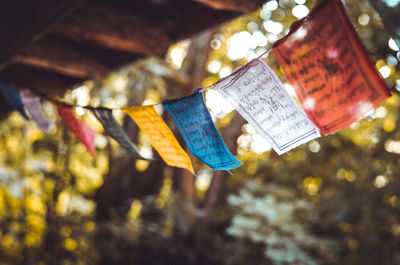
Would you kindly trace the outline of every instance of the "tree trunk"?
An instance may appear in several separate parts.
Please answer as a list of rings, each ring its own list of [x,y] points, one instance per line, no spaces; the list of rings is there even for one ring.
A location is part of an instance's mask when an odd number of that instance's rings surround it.
[[[221,191],[223,188],[225,178],[230,174],[226,171],[221,170],[215,171],[209,188],[207,191],[205,201],[205,207],[208,220],[211,216],[212,211],[218,202],[220,195]],[[232,119],[229,125],[223,130],[222,136],[229,150],[235,155],[237,152],[237,140],[241,134],[241,128],[246,122],[242,116],[238,113],[232,118]]]
[[[389,4],[384,2],[388,2],[390,1],[376,0],[371,0],[369,1],[374,8],[379,14],[381,18],[384,25],[389,33],[396,42],[399,47],[400,45],[400,19],[399,21],[400,13],[400,4],[398,4],[393,6],[389,6]]]
[[[214,32],[212,31],[207,31],[195,38],[192,42],[189,48],[188,53],[184,61],[182,66],[182,70],[190,77],[190,81],[188,86],[182,88],[182,95],[190,95],[196,87],[201,87],[202,82],[206,74],[206,64],[208,60],[211,49],[209,44],[213,36]],[[193,200],[195,196],[195,176],[186,170],[181,170],[179,176],[173,180],[176,182],[173,187],[176,187],[178,192],[182,195],[182,197],[189,201]],[[196,158],[192,155],[186,147],[186,151],[190,156],[192,161]],[[178,135],[177,130],[173,134]]]

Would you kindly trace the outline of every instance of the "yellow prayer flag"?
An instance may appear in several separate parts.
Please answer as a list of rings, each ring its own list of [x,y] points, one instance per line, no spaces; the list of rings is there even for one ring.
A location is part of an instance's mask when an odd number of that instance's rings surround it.
[[[193,166],[189,157],[185,151],[182,148],[173,134],[159,114],[158,114],[153,105],[149,105],[145,106],[135,106],[127,108],[123,106],[123,111],[127,113],[135,122],[148,138],[155,149],[163,159],[167,165],[183,168],[185,168],[194,174]]]

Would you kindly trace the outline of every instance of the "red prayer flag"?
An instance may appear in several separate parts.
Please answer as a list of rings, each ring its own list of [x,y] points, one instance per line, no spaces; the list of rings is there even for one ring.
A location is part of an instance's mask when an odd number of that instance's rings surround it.
[[[294,23],[291,27],[289,34],[275,43],[273,49],[278,61],[290,83],[294,88],[307,114],[310,118],[325,135],[347,127],[354,122],[362,118],[371,110],[376,107],[384,100],[391,95],[390,92],[372,64],[368,55],[346,15],[341,0],[326,0],[320,2],[308,16]]]
[[[74,114],[72,107],[67,107],[60,105],[62,104],[57,104],[57,110],[61,118],[68,127],[75,135],[86,147],[91,154],[96,157],[94,152],[95,146],[95,139],[96,131],[89,126],[81,120],[77,119]]]

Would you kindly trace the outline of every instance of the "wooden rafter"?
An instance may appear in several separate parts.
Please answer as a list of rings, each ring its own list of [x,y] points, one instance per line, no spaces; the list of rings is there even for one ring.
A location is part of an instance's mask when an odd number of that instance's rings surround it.
[[[195,1],[209,6],[215,9],[224,10],[229,10],[236,11],[244,13],[247,13],[254,10],[262,5],[265,1],[263,0],[255,0],[251,1],[247,0],[195,0]]]
[[[111,70],[110,69],[101,58],[95,54],[90,50],[78,45],[74,45],[69,42],[61,41],[50,38],[43,38],[43,39],[29,46],[20,54],[14,59],[15,62],[60,73],[69,76],[80,78],[96,78],[104,75]]]
[[[17,64],[11,64],[7,68],[0,72],[0,80],[5,83],[9,84],[19,89],[28,88],[34,91],[39,92],[48,96],[52,97],[61,95],[68,88],[83,81],[83,79],[74,78],[68,77],[51,72],[40,69],[28,67],[23,65]]]
[[[39,38],[66,16],[79,7],[85,0],[60,0],[56,1],[48,0],[37,0],[33,1],[29,0],[21,0],[19,1],[3,1],[0,5],[0,69],[5,66],[11,61],[12,57],[23,49],[26,45]]]
[[[3,41],[0,42],[0,80],[18,87],[60,94],[82,80],[102,77],[111,71],[145,56],[163,57],[172,43],[192,36],[261,5],[262,0],[160,0],[138,1],[116,0],[35,0],[21,0],[16,2],[4,1],[0,4],[0,36]]]
[[[192,8],[185,11],[185,15],[179,17],[175,23],[176,25],[169,33],[174,41],[180,40],[184,38],[192,37],[194,34],[198,34],[205,30],[212,28],[230,19],[238,16],[242,14],[241,12],[226,10],[214,10],[210,7],[198,4],[197,8]]]
[[[70,40],[52,36],[46,36],[40,40],[26,47],[23,52],[18,55],[14,60],[15,62],[33,67],[39,68],[65,75],[77,78],[90,79],[102,77],[114,69],[137,59],[142,56],[123,53],[114,50],[91,47],[79,44]]]
[[[72,14],[66,18],[54,29],[54,33],[74,40],[83,43],[133,53],[139,53],[149,55],[163,56],[172,42],[166,32],[158,26],[162,22],[155,19],[151,19],[135,15],[128,11],[110,8],[99,4],[89,2],[77,10]]]

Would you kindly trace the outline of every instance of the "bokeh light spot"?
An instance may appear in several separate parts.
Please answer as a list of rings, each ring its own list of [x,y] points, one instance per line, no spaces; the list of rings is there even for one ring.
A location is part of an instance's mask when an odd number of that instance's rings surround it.
[[[395,51],[399,51],[399,48],[396,43],[391,37],[388,42],[388,46],[393,50]]]
[[[358,18],[358,20],[359,24],[364,26],[368,25],[368,24],[370,20],[370,18],[368,14],[365,13],[361,14]]]
[[[383,175],[380,175],[376,176],[376,177],[374,181],[374,186],[377,188],[382,188],[387,185],[389,181],[387,177]]]
[[[388,78],[390,76],[391,72],[391,68],[389,66],[385,65],[381,67],[380,66],[379,71],[383,78]]]
[[[272,11],[277,9],[278,7],[278,2],[276,1],[269,1],[265,4],[265,8],[268,10]]]
[[[250,50],[252,37],[250,33],[247,31],[242,31],[237,33],[236,33],[231,37],[228,40],[228,57],[232,60],[236,60],[245,57],[249,50]]]
[[[210,62],[209,62],[207,66],[207,70],[211,73],[215,74],[218,73],[221,68],[222,65],[220,61],[214,60]]]
[[[308,145],[309,150],[314,153],[318,153],[321,149],[321,148],[320,144],[316,141],[311,141]]]
[[[277,34],[281,33],[283,29],[283,25],[281,23],[268,20],[269,21],[264,21],[263,25],[265,30],[268,32],[275,34]]]
[[[309,11],[308,7],[304,5],[297,5],[293,7],[292,12],[293,16],[294,16],[299,19],[304,17],[308,15]]]

